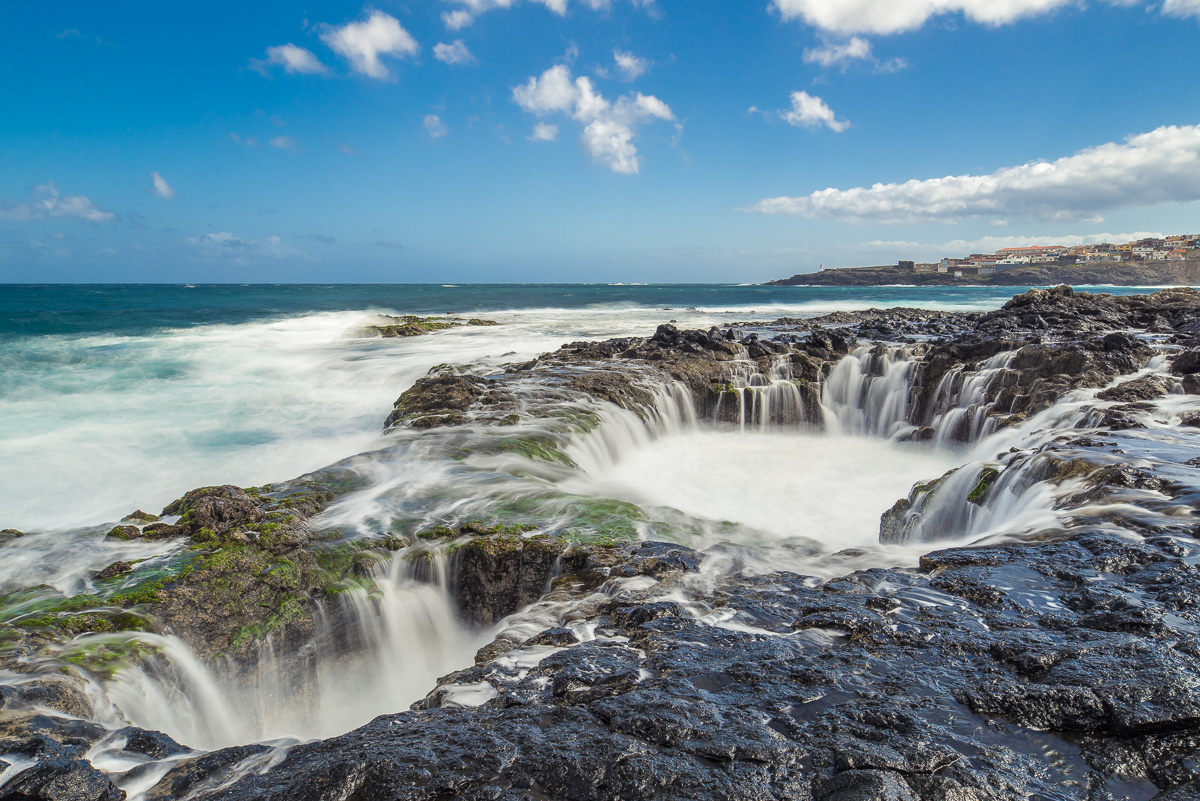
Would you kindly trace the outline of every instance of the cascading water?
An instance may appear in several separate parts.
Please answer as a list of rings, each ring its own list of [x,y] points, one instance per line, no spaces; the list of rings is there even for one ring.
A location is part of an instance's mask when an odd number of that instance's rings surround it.
[[[992,357],[968,374],[962,367],[956,366],[943,377],[934,393],[931,408],[936,415],[930,426],[937,431],[936,442],[939,447],[952,447],[957,443],[973,443],[994,430],[995,420],[990,415],[995,404],[987,399],[997,389],[1002,388],[1017,377],[1010,367],[1016,351],[1009,351]]]
[[[824,387],[821,400],[825,425],[830,431],[893,438],[914,428],[908,419],[910,394],[912,387],[910,377],[916,362],[915,355],[905,349],[879,345],[860,347],[839,362],[830,373]]]
[[[731,362],[726,366],[727,375],[725,383],[719,392],[714,417],[719,420],[734,418],[740,431],[756,429],[766,432],[773,427],[794,427],[807,421],[807,409],[801,389],[794,380],[790,363],[785,356],[774,356],[766,373],[761,372],[757,363],[744,356]],[[736,409],[731,411],[725,408],[727,402],[736,404]]]
[[[369,576],[374,587],[349,589],[322,611],[315,639],[296,657],[275,654],[269,642],[262,647],[256,666],[244,671],[231,664],[217,670],[206,664],[179,638],[145,634],[136,637],[155,654],[138,667],[121,670],[108,686],[108,698],[121,715],[137,726],[166,733],[194,747],[209,748],[295,737],[305,739],[333,736],[365,723],[382,712],[399,711],[423,697],[442,675],[464,666],[487,638],[465,626],[456,615],[445,551],[421,545],[406,549],[375,565]]]

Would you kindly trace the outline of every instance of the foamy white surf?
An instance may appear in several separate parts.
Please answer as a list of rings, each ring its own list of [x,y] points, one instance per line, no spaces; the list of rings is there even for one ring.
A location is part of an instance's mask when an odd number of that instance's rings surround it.
[[[622,304],[488,313],[502,326],[460,328],[408,339],[363,338],[356,333],[375,318],[371,311],[314,314],[277,321],[200,327],[139,336],[40,337],[23,340],[20,368],[3,378],[0,402],[0,527],[52,531],[113,522],[139,506],[153,512],[191,488],[218,482],[252,486],[294,477],[379,445],[381,427],[393,401],[434,365],[445,363],[499,363],[526,360],[569,341],[649,334],[661,323],[674,321],[681,327],[704,328],[748,319],[769,320],[784,316],[812,316],[865,305],[843,300],[719,308],[652,308]],[[958,304],[928,304],[948,308],[976,308],[990,301],[965,296]]]

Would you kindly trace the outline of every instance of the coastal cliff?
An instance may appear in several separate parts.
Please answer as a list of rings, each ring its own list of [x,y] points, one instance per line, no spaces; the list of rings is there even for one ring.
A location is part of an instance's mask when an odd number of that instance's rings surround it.
[[[874,286],[905,285],[928,286],[980,285],[997,286],[1049,286],[1062,285],[1085,286],[1107,285],[1120,286],[1200,286],[1200,260],[1177,262],[1152,262],[1097,264],[1064,266],[1052,265],[1034,265],[1019,267],[989,276],[956,278],[952,273],[917,273],[910,269],[902,269],[894,265],[873,267],[832,269],[816,273],[805,273],[769,282],[770,286]]]
[[[35,586],[0,598],[0,666],[23,679],[0,692],[0,759],[19,766],[0,798],[120,801],[136,786],[146,799],[470,799],[606,801],[641,799],[984,801],[1032,797],[1069,801],[1196,798],[1200,788],[1200,548],[1195,510],[1200,488],[1200,292],[1185,288],[1117,298],[1059,288],[1026,292],[989,313],[873,310],[688,331],[664,323],[650,336],[570,343],[530,361],[491,370],[441,364],[401,394],[386,420],[389,446],[278,487],[197,489],[163,509],[164,522],[139,511],[107,536],[175,543],[165,559],[108,567],[87,596],[60,597]],[[800,523],[766,568],[752,558],[758,545],[725,527],[710,541],[678,517],[663,522],[632,503],[587,497],[555,483],[576,474],[588,446],[613,449],[638,434],[648,440],[700,420],[763,436],[786,431],[843,432],[960,454],[955,468],[920,482],[881,515],[878,538],[890,557],[823,547],[820,526]],[[440,596],[477,641],[473,656],[429,682],[409,711],[389,710],[346,733],[300,741],[260,737],[220,748],[126,725],[99,701],[188,647],[192,672],[219,671],[212,692],[251,688],[225,714],[251,716],[264,695],[276,706],[321,709],[318,664],[343,685],[359,660],[371,660],[397,588]],[[427,470],[404,474],[402,514],[380,517],[376,530],[357,534],[338,523],[337,505],[379,499],[381,464],[444,454],[454,481],[435,486]]]

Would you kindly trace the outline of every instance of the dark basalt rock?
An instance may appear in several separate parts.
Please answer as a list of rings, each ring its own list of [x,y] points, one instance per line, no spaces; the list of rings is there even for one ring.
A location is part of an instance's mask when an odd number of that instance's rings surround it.
[[[1200,349],[1194,348],[1182,352],[1174,357],[1171,364],[1173,372],[1182,375],[1192,375],[1200,372]]]
[[[20,684],[0,686],[0,708],[10,711],[24,709],[49,709],[78,718],[89,718],[93,711],[92,703],[84,692],[75,684],[64,678],[51,677],[35,678]]]
[[[126,793],[117,787],[110,778],[83,759],[65,755],[39,755],[38,763],[19,774],[0,788],[0,801],[125,801]]]
[[[106,734],[101,726],[84,721],[30,713],[10,713],[7,709],[0,719],[0,752],[34,760],[34,764],[0,787],[0,799],[8,801],[121,801],[127,797],[106,775],[92,766],[85,757],[88,748]]]
[[[731,580],[710,599],[735,611],[736,630],[702,624],[676,602],[612,603],[596,620],[599,629],[618,640],[575,644],[547,632],[559,649],[478,710],[430,708],[381,718],[340,738],[297,746],[265,774],[247,773],[225,790],[197,793],[200,799],[465,798],[659,799],[896,798],[928,800],[1044,797],[1049,799],[1146,798],[1191,787],[1198,778],[1186,766],[1200,751],[1200,642],[1191,629],[1200,621],[1200,604],[1192,602],[1167,616],[1147,614],[1168,599],[1200,596],[1199,547],[1168,536],[1150,541],[1094,532],[1059,542],[936,552],[923,558],[920,572],[876,569],[817,586],[789,574]],[[452,680],[467,683],[497,678],[483,665]]]
[[[122,522],[148,523],[159,522],[160,516],[148,513],[139,509],[123,518]]]
[[[114,732],[111,736],[117,738],[123,738],[125,742],[124,751],[142,755],[155,759],[161,759],[189,752],[191,749],[181,745],[168,736],[159,732],[148,731],[134,727],[127,727]]]
[[[395,407],[385,424],[385,428],[390,428],[406,421],[426,421],[418,428],[425,428],[461,424],[466,419],[462,414],[483,397],[488,383],[483,379],[472,375],[439,374],[430,375],[420,379],[396,401]]]
[[[128,562],[122,561],[118,561],[107,566],[96,575],[97,580],[105,580],[132,572],[133,566]]]
[[[1124,382],[1097,395],[1100,400],[1127,402],[1134,402],[1151,400],[1159,398],[1168,394],[1173,383],[1164,377],[1152,375]]]
[[[572,572],[582,566],[587,556],[585,552],[575,553],[574,558],[561,561],[569,548],[562,540],[544,537],[491,537],[474,539],[456,552],[455,594],[460,612],[467,620],[484,627],[515,611],[536,601],[546,592],[551,578],[563,572]]]

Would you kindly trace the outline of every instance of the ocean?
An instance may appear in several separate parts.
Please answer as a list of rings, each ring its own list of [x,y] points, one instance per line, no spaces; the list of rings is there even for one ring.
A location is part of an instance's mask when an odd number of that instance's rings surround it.
[[[838,310],[908,306],[958,311],[995,309],[1019,289],[988,287],[903,287],[849,288],[701,284],[639,285],[572,284],[416,285],[322,285],[0,285],[0,528],[49,531],[110,523],[141,505],[153,511],[193,487],[217,483],[256,485],[299,475],[380,445],[382,424],[395,399],[434,365],[445,363],[499,364],[528,359],[570,341],[651,334],[660,323],[675,321],[680,327],[701,328],[742,320],[816,316]],[[382,314],[487,316],[501,326],[455,329],[409,339],[363,337],[362,329]]]

